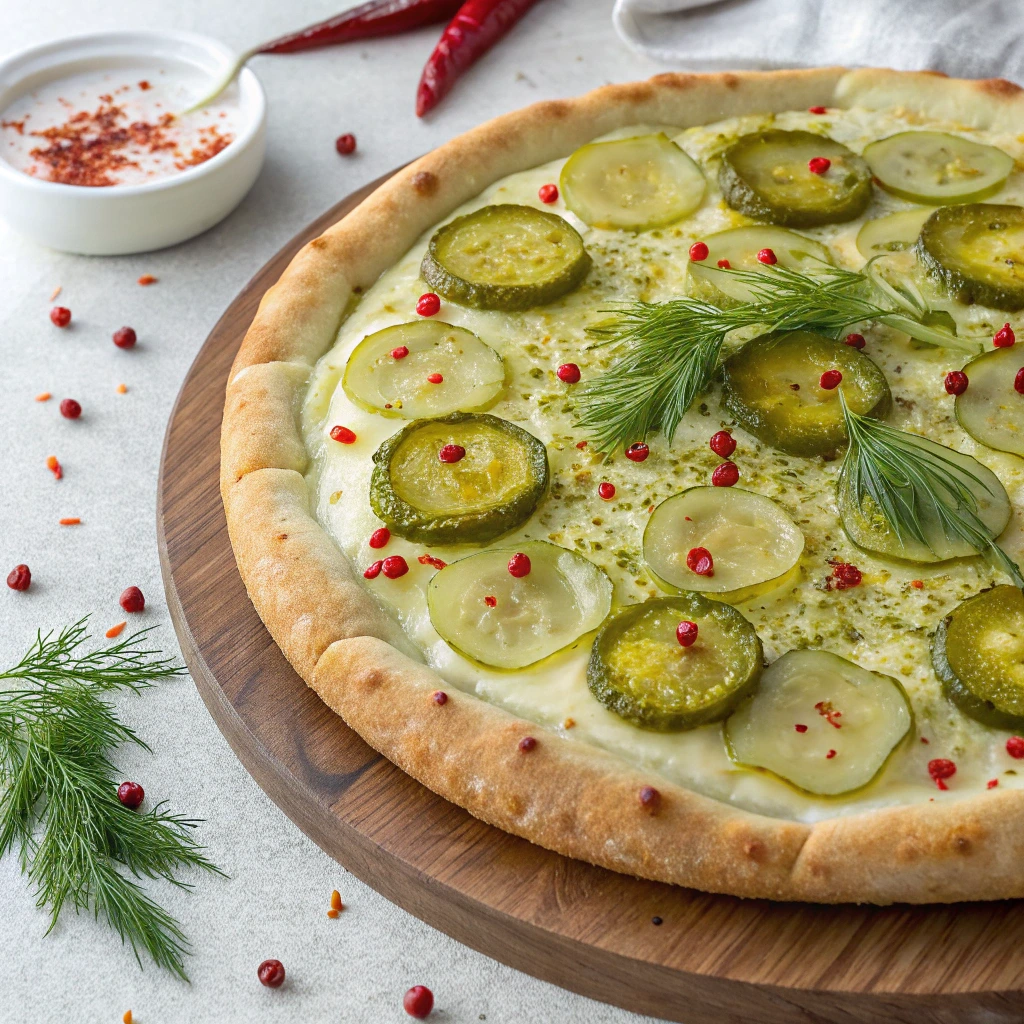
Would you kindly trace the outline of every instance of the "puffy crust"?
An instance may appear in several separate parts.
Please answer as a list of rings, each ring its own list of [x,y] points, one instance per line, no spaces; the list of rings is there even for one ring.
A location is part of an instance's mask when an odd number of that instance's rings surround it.
[[[805,71],[659,75],[646,82],[604,87],[575,100],[545,102],[496,119],[450,142],[398,172],[353,212],[303,249],[264,299],[235,361],[228,387],[222,438],[222,491],[232,544],[247,591],[272,636],[307,683],[370,744],[429,788],[494,825],[561,853],[637,876],[740,896],[823,902],[942,902],[1024,896],[1024,793],[1008,791],[845,816],[809,825],[743,812],[646,773],[599,749],[555,735],[451,687],[425,665],[396,622],[380,607],[310,511],[297,409],[309,369],[330,346],[353,298],[403,255],[416,238],[499,177],[565,155],[591,138],[625,124],[644,122],[690,126],[732,116],[816,105],[903,108],[981,128],[1016,130],[1024,121],[1022,90],[1008,82],[951,80],[937,75],[833,68]],[[656,810],[645,809],[638,797],[642,786],[657,787]],[[517,745],[528,734],[539,742],[526,754]],[[437,689],[448,693],[444,705],[431,699]]]

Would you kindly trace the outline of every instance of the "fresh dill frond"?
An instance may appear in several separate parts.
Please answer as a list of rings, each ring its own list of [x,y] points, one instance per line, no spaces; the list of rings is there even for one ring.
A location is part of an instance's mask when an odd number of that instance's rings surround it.
[[[34,887],[38,906],[51,909],[51,930],[65,904],[104,917],[140,960],[144,949],[154,962],[187,980],[183,966],[188,944],[176,921],[129,876],[164,879],[188,889],[174,872],[195,868],[221,873],[204,855],[192,832],[198,822],[167,812],[161,804],[145,814],[129,810],[117,800],[117,773],[109,754],[123,742],[149,749],[133,730],[119,721],[114,706],[103,698],[122,689],[135,692],[186,670],[146,645],[146,630],[99,650],[82,650],[88,638],[85,619],[54,634],[39,634],[24,658],[0,676],[9,688],[0,690],[0,856],[17,847],[22,867]]]

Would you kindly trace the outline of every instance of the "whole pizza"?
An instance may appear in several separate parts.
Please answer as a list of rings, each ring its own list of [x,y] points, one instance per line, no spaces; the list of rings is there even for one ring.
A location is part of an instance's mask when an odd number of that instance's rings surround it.
[[[1013,84],[875,70],[665,76],[533,106],[483,125],[406,167],[299,254],[263,301],[230,373],[222,438],[222,491],[234,553],[255,608],[297,672],[365,740],[420,782],[489,823],[564,854],[636,876],[742,896],[827,902],[952,901],[1024,896],[1024,541],[1018,509],[1024,489],[1024,347],[1015,346],[1014,319],[1024,303],[1024,98]]]

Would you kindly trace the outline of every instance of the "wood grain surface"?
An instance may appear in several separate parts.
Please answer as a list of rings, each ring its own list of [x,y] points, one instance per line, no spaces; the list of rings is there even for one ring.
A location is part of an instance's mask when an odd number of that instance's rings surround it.
[[[469,946],[518,969],[598,1000],[685,1024],[998,1024],[1024,1021],[1024,907],[1018,902],[932,907],[828,907],[739,900],[641,881],[559,856],[484,824],[422,787],[370,748],[309,690],[284,659],[251,606],[235,566],[218,490],[219,433],[224,389],[231,362],[260,299],[299,247],[355,206],[377,182],[342,201],[303,231],[258,273],[214,327],[185,380],[167,428],[159,483],[159,547],[169,608],[186,661],[206,706],[244,766],[285,813],[326,852],[391,901]]]

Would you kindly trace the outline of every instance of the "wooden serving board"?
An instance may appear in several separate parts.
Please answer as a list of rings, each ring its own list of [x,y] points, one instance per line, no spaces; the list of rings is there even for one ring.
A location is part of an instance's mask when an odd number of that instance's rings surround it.
[[[832,907],[739,900],[634,879],[559,856],[482,823],[416,783],[364,743],[305,686],[276,647],[247,598],[232,555],[218,489],[219,432],[225,384],[233,357],[263,295],[299,247],[349,211],[380,182],[351,195],[310,225],[268,263],[227,309],[199,353],[183,385],[167,429],[159,485],[159,548],[169,608],[188,667],[212,716],[247,770],[289,817],[325,851],[390,900],[458,940],[520,970],[598,1000],[685,1024],[983,1024],[1024,1021],[1024,906],[1017,902],[931,907]]]

